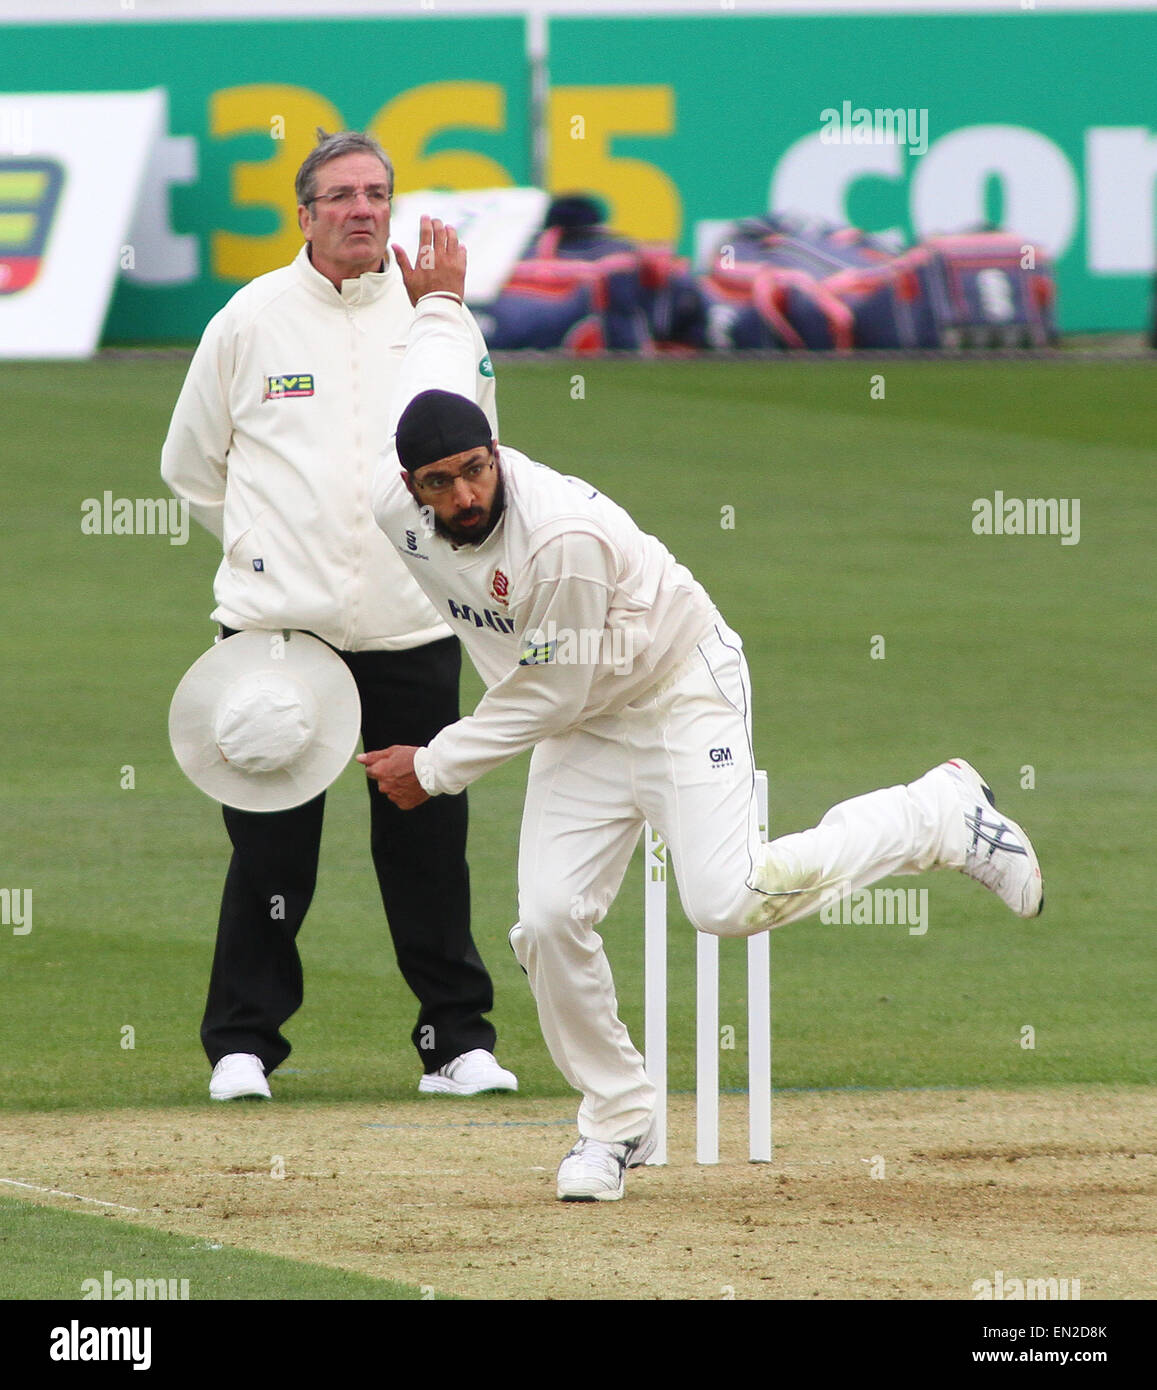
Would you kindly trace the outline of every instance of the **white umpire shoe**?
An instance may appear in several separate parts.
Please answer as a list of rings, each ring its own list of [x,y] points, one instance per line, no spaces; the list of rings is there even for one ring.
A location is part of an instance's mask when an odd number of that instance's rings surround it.
[[[632,1140],[609,1143],[582,1136],[561,1162],[557,1175],[557,1197],[563,1201],[618,1201],[624,1196],[626,1168],[643,1165],[656,1149],[657,1136],[653,1125],[646,1133]]]
[[[210,1084],[210,1096],[212,1100],[223,1101],[251,1098],[258,1099],[273,1099],[260,1058],[253,1054],[228,1054],[214,1066]]]
[[[1019,916],[1029,918],[1039,915],[1044,907],[1043,881],[1037,857],[1028,837],[1019,825],[996,810],[995,798],[989,786],[975,769],[962,759],[951,759],[940,766],[956,782],[967,831],[965,862],[960,871],[987,887]]]
[[[517,1077],[501,1066],[491,1052],[481,1049],[476,1049],[461,1055],[434,1072],[423,1075],[419,1082],[418,1089],[420,1093],[465,1096],[497,1091],[516,1092],[518,1088]]]

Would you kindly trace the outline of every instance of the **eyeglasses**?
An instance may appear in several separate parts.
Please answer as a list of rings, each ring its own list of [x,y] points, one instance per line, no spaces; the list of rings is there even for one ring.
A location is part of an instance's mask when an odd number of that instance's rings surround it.
[[[492,457],[487,460],[465,465],[457,474],[436,474],[420,479],[414,479],[415,485],[424,492],[435,495],[446,492],[460,479],[471,485],[476,484],[493,465],[495,461]]]
[[[310,201],[314,203],[325,203],[336,209],[344,209],[353,205],[360,194],[364,194],[371,207],[384,208],[391,203],[393,195],[385,186],[376,185],[363,189],[342,187],[323,194],[317,194]]]

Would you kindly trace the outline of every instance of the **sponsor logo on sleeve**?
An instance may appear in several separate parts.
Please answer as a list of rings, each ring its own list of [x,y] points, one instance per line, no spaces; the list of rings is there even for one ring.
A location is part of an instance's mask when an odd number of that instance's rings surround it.
[[[519,666],[545,665],[553,661],[557,647],[557,641],[548,641],[540,643],[527,645],[523,650],[519,660]]]

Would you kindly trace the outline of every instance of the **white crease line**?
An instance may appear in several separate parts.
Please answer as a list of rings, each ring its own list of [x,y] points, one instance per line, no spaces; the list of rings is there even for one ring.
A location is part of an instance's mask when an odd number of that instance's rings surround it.
[[[84,1196],[82,1195],[9,1179],[0,1178],[0,1183],[48,1194],[69,1198],[103,1206],[110,1207],[126,1211],[139,1213],[140,1209],[133,1207]]]

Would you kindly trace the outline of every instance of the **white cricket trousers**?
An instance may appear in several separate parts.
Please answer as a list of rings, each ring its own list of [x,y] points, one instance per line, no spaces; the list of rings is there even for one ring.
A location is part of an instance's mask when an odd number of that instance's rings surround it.
[[[963,864],[966,831],[957,795],[947,774],[936,769],[912,783],[872,792],[835,805],[815,828],[760,844],[755,796],[748,672],[739,637],[721,621],[671,679],[640,702],[539,744],[532,755],[519,849],[519,921],[510,933],[511,944],[530,981],[546,1046],[565,1079],[583,1095],[577,1121],[580,1135],[612,1143],[645,1133],[653,1116],[655,1092],[619,1015],[613,979],[597,924],[605,917],[619,888],[646,819],[666,840],[685,914],[701,932],[743,936],[817,912],[832,891],[854,891],[883,877]]]

